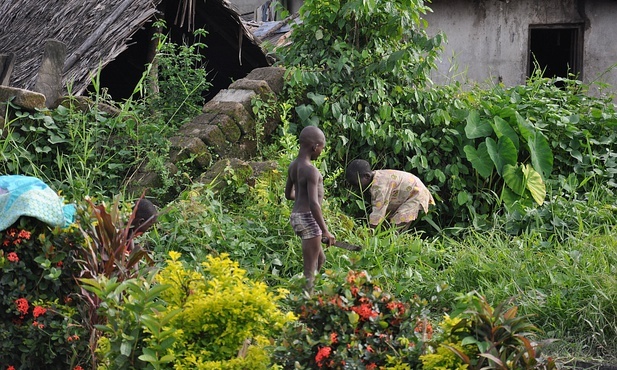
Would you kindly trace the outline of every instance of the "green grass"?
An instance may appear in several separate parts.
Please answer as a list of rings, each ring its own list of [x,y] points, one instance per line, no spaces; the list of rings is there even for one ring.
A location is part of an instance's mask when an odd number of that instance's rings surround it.
[[[512,298],[522,314],[531,315],[531,321],[542,330],[542,337],[559,339],[551,348],[555,357],[565,359],[598,357],[614,361],[617,348],[617,250],[614,195],[599,189],[593,194],[587,194],[588,203],[575,201],[569,209],[566,202],[555,202],[552,209],[552,218],[569,216],[571,221],[580,226],[561,230],[558,236],[543,229],[523,231],[517,235],[506,234],[505,228],[481,232],[468,228],[455,237],[433,236],[412,232],[400,233],[388,228],[369,229],[363,221],[350,218],[336,199],[328,199],[324,205],[324,213],[327,221],[337,238],[364,246],[361,252],[352,252],[337,248],[326,249],[327,261],[323,270],[367,270],[385,290],[407,299],[417,296],[424,300],[429,314],[436,318],[451,310],[458,295],[477,290],[495,305]],[[285,174],[282,170],[261,180],[243,196],[242,204],[226,204],[224,199],[206,188],[198,186],[186,192],[169,206],[151,239],[157,253],[162,255],[168,248],[187,252],[194,261],[202,260],[206,253],[227,253],[249,271],[250,276],[278,287],[301,290],[302,257],[299,238],[294,235],[288,223],[292,202],[282,201]]]

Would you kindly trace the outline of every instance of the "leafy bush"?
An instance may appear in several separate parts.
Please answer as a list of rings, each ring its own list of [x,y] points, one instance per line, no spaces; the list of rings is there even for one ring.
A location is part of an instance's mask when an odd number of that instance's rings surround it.
[[[88,338],[89,334],[84,324],[78,296],[79,290],[72,276],[78,269],[73,260],[74,246],[82,241],[78,230],[74,228],[64,229],[52,229],[35,219],[22,217],[11,227],[3,231],[0,237],[0,289],[2,293],[0,300],[0,367],[13,366],[17,369],[27,369],[44,367],[48,369],[72,369],[89,362]]]
[[[429,344],[427,353],[420,356],[424,369],[556,369],[554,361],[550,358],[544,358],[540,353],[541,343],[532,343],[532,337],[537,328],[530,323],[526,316],[517,316],[518,310],[516,306],[507,309],[505,302],[494,308],[487,302],[485,298],[474,293],[471,293],[460,298],[458,310],[452,318],[446,316],[439,326],[442,330]]]
[[[288,325],[284,333],[277,341],[277,348],[274,354],[275,361],[285,369],[346,368],[357,368],[374,369],[386,367],[404,369],[418,363],[418,356],[422,348],[421,343],[432,335],[432,330],[422,318],[422,304],[420,300],[408,302],[401,301],[381,289],[374,283],[366,272],[349,271],[343,281],[343,273],[327,275],[323,284],[323,290],[310,297],[305,295],[297,297],[289,302],[299,317],[298,322]]]
[[[211,84],[207,79],[206,62],[201,51],[207,47],[201,40],[205,38],[208,32],[203,29],[199,29],[194,31],[189,41],[183,39],[181,44],[173,42],[170,36],[158,31],[154,36],[158,43],[155,57],[144,76],[143,82],[135,90],[143,95],[146,109],[160,125],[169,129],[175,129],[201,113],[204,101],[204,97]],[[164,21],[160,20],[152,25],[163,31],[166,26]]]
[[[175,357],[174,368],[179,369],[210,368],[247,369],[265,369],[268,364],[268,356],[265,346],[281,329],[283,325],[293,319],[293,315],[282,312],[277,305],[286,293],[284,289],[272,294],[264,283],[247,280],[245,271],[225,255],[218,257],[211,257],[196,271],[178,261],[181,254],[171,251],[167,265],[157,276],[157,282],[171,287],[161,293],[161,297],[167,304],[167,312],[178,310],[178,314],[169,322],[174,328],[175,341],[173,349],[168,352]]]
[[[106,194],[110,190],[117,189],[131,167],[139,157],[132,149],[133,145],[130,135],[119,135],[130,130],[120,116],[112,116],[95,101],[91,102],[92,106],[83,109],[80,102],[69,97],[64,104],[53,110],[31,113],[9,104],[11,117],[15,117],[6,128],[6,132],[0,140],[3,151],[0,162],[0,173],[27,174],[43,179],[55,189],[69,195],[74,199],[79,199],[89,194]]]
[[[301,10],[302,22],[294,28],[293,43],[281,54],[288,69],[288,95],[297,101],[295,112],[302,125],[318,124],[324,131],[333,149],[331,161],[338,167],[344,168],[350,159],[361,157],[369,160],[377,168],[393,168],[416,173],[431,188],[437,201],[436,221],[428,223],[434,230],[454,232],[469,225],[485,229],[493,225],[492,215],[505,205],[509,212],[522,215],[547,201],[547,190],[556,190],[557,175],[574,174],[580,187],[577,191],[586,192],[597,183],[616,188],[617,159],[615,155],[617,115],[611,98],[595,98],[587,95],[587,87],[575,80],[543,78],[539,71],[524,85],[507,88],[499,84],[483,90],[477,86],[467,91],[458,86],[428,86],[428,76],[439,49],[441,37],[427,38],[420,15],[429,8],[416,1],[365,2],[351,1],[305,2]],[[348,213],[360,213],[355,202],[349,202]],[[347,198],[348,194],[339,191],[337,195]]]

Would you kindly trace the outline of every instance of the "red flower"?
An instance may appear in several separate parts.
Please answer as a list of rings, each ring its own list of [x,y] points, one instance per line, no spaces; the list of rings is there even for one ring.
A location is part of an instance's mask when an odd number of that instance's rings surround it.
[[[378,315],[378,313],[372,310],[371,305],[368,303],[364,303],[358,306],[352,307],[352,310],[358,314],[362,319],[367,320],[373,317],[379,316]]]
[[[39,329],[43,329],[45,326],[45,325],[36,321],[35,322],[34,320],[32,325],[39,328]]]
[[[43,307],[39,306],[35,306],[33,310],[33,316],[36,318],[46,313],[47,309]]]
[[[27,314],[29,309],[29,304],[26,298],[18,298],[15,302],[17,309],[22,315],[22,316]]]
[[[19,258],[16,252],[11,252],[7,254],[7,259],[11,262],[18,262],[19,260]]]
[[[373,370],[377,368],[377,365],[375,363],[371,363],[367,365],[366,365],[365,369],[368,370]]]
[[[330,335],[330,340],[332,344],[334,344],[338,342],[337,335],[337,333],[336,332],[332,332]]]
[[[79,365],[78,365],[72,370],[83,370],[83,368]]]
[[[423,335],[423,340],[426,341],[431,339],[433,335],[433,329],[431,323],[426,319],[421,320],[419,319],[414,329],[414,332],[418,333]]]
[[[17,236],[19,238],[20,238],[24,239],[29,240],[31,236],[31,234],[30,232],[25,230],[21,230]]]
[[[11,365],[10,364],[7,368],[7,370],[15,370],[15,367]]]
[[[61,268],[62,268],[63,264],[63,263],[62,261],[58,261],[56,264],[56,267]]]
[[[320,348],[318,352],[315,357],[315,360],[317,364],[320,369],[323,365],[323,361],[331,354],[331,349],[328,345],[324,347]]]

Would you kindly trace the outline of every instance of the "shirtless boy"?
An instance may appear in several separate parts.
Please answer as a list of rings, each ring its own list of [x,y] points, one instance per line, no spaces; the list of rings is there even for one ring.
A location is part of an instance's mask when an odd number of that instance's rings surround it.
[[[285,195],[288,200],[294,200],[294,206],[290,218],[290,223],[295,232],[302,240],[303,263],[304,275],[307,281],[305,290],[310,294],[312,293],[316,271],[320,270],[326,259],[324,252],[321,246],[322,238],[327,238],[327,243],[330,247],[335,241],[335,237],[329,232],[323,217],[321,207],[324,193],[323,186],[323,178],[319,171],[311,162],[319,157],[325,145],[325,137],[322,131],[316,126],[307,126],[301,132],[299,136],[300,149],[297,157],[289,166],[285,191]]]

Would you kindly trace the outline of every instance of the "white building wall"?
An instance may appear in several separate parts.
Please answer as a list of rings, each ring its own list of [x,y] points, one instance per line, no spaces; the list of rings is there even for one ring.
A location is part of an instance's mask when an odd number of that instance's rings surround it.
[[[447,41],[438,69],[433,76],[435,83],[444,83],[454,78],[460,81],[491,82],[501,81],[508,86],[524,83],[528,71],[529,25],[586,23],[583,33],[584,46],[582,66],[583,79],[588,83],[617,62],[617,0],[434,0],[428,6],[434,10],[424,17],[429,23],[429,34],[435,34],[439,31],[446,33]],[[603,75],[602,80],[617,88],[617,67]]]

